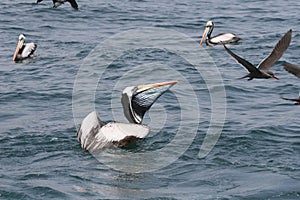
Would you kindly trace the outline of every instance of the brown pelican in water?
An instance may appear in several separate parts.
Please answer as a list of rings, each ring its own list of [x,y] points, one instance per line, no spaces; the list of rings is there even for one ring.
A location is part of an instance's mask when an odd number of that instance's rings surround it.
[[[115,146],[122,147],[127,146],[133,144],[136,140],[142,139],[146,137],[150,131],[149,127],[141,124],[144,115],[158,98],[171,87],[179,81],[170,81],[172,82],[167,82],[144,85],[128,87],[123,90],[121,101],[123,106],[124,115],[130,123],[122,123],[112,122],[105,124],[101,121],[96,111],[94,111],[89,114],[84,118],[80,127],[77,133],[77,137],[80,144],[83,149],[87,151],[92,152],[98,151],[106,147]]]
[[[295,64],[286,63],[284,64],[282,65],[284,65],[284,69],[290,73],[295,75],[296,77],[300,78],[300,66],[294,65]]]
[[[69,2],[74,9],[78,9],[78,5],[76,1],[74,0],[53,0],[53,7],[56,8],[61,5],[65,3],[65,2]],[[42,0],[37,0],[37,3],[44,1]]]
[[[260,63],[257,68],[252,64],[251,63],[235,54],[224,45],[225,48],[227,52],[241,64],[249,71],[249,74],[248,74],[240,79],[248,77],[249,79],[247,80],[251,80],[254,78],[264,79],[273,78],[278,79],[273,72],[269,71],[269,70],[275,62],[279,60],[288,47],[291,41],[292,35],[292,30],[290,29],[279,41],[274,48],[270,55],[260,62]]]
[[[203,32],[202,38],[200,42],[200,46],[206,38],[206,44],[211,46],[212,45],[226,44],[230,43],[234,43],[240,40],[241,38],[234,34],[230,33],[222,33],[212,37],[211,35],[213,31],[214,27],[214,23],[212,21],[208,21],[206,25],[204,33]]]
[[[38,46],[34,43],[25,43],[25,41],[26,37],[22,34],[20,34],[19,37],[18,43],[13,57],[13,61],[17,62],[33,56],[33,54],[35,51],[37,47]]]

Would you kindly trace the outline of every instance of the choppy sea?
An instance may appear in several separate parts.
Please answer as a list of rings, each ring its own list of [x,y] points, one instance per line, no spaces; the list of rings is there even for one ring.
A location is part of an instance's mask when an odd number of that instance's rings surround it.
[[[300,83],[298,79],[284,70],[282,64],[288,62],[300,65],[300,34],[299,1],[260,1],[256,0],[210,1],[129,0],[119,1],[77,0],[80,10],[75,10],[67,3],[56,9],[52,8],[52,1],[45,0],[39,4],[32,0],[2,0],[0,7],[0,162],[0,199],[289,199],[300,199],[300,129],[299,118],[300,108],[280,97],[298,97]],[[97,156],[83,151],[76,138],[77,129],[84,116],[96,108],[102,121],[126,121],[121,110],[120,95],[125,86],[172,80],[180,81],[157,100],[143,121],[151,127],[150,136],[127,149],[111,149]],[[237,44],[228,46],[236,53],[256,65],[271,52],[276,43],[286,31],[293,28],[293,37],[289,48],[280,60],[270,69],[279,76],[279,80],[239,80],[247,73],[221,46],[209,47],[198,45],[207,20],[213,20],[215,25],[213,35],[224,32],[233,32],[243,39]],[[12,58],[20,32],[25,34],[27,42],[36,42],[38,46],[35,58],[19,63],[13,63]],[[214,144],[205,157],[198,157],[211,125],[217,127],[220,134],[208,144]],[[156,153],[169,147],[167,154]],[[200,68],[196,67],[198,60],[202,63]],[[216,81],[218,85],[209,85]],[[173,141],[179,141],[175,147]]]

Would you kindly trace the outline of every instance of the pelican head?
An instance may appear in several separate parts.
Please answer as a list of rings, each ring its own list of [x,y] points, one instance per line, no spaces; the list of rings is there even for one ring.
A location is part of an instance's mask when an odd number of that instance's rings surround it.
[[[19,40],[24,41],[25,41],[26,38],[24,34],[20,34],[19,36]]]
[[[20,50],[23,46],[25,42],[26,36],[25,38],[24,34],[20,34],[19,37],[17,46],[13,57],[13,61],[16,61],[17,59],[18,54]]]
[[[124,114],[128,121],[132,123],[140,124],[142,122],[144,115],[158,98],[171,87],[179,81],[171,81],[169,82],[157,83],[145,85],[133,86],[125,88],[123,91],[121,100],[122,102]]]
[[[200,43],[201,46],[206,37],[207,34],[209,37],[213,29],[214,25],[215,24],[211,21],[208,21],[206,24],[205,30],[202,36]]]
[[[206,28],[209,28],[214,26],[213,22],[212,21],[208,21],[206,24]]]

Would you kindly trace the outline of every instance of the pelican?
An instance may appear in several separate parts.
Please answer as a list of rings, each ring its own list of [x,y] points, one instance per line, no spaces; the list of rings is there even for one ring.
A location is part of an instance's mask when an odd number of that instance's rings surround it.
[[[273,72],[269,71],[269,70],[276,61],[278,61],[287,49],[291,41],[292,34],[292,30],[290,29],[279,41],[274,48],[270,55],[260,62],[260,63],[257,68],[252,64],[251,63],[235,54],[224,45],[224,47],[228,53],[247,69],[250,73],[240,79],[242,79],[248,77],[248,80],[252,80],[253,78],[264,79],[273,78],[278,79]]]
[[[61,5],[65,3],[65,2],[69,2],[74,9],[78,9],[78,5],[76,1],[74,0],[53,0],[53,7],[56,8]],[[37,3],[44,1],[42,0],[37,0]]]
[[[216,45],[223,44],[234,43],[240,40],[241,38],[238,36],[234,34],[230,33],[222,33],[212,37],[211,36],[212,33],[214,28],[214,24],[212,21],[208,21],[206,25],[205,30],[202,36],[200,43],[201,46],[203,42],[206,38],[206,44],[210,46],[211,45]],[[206,37],[207,35],[207,39]]]
[[[18,43],[13,57],[13,61],[17,62],[33,56],[33,54],[35,51],[37,47],[38,46],[34,43],[25,43],[26,36],[25,38],[24,34],[20,34],[19,37]]]
[[[295,75],[296,77],[300,78],[300,66],[298,66],[293,64],[287,63],[282,64],[284,65],[284,69],[290,73]]]
[[[297,98],[286,98],[282,97],[282,99],[291,101],[295,101],[295,105],[300,105],[300,91],[299,93],[299,97]]]
[[[85,151],[94,152],[98,151],[104,148],[113,146],[122,147],[129,146],[138,140],[146,137],[150,131],[149,127],[141,124],[144,115],[158,98],[171,87],[179,81],[170,81],[172,82],[167,82],[144,85],[127,87],[123,91],[121,100],[123,107],[123,111],[125,116],[130,123],[122,123],[112,122],[105,124],[100,120],[98,113],[94,111],[88,114],[83,120],[77,134],[77,138],[82,147]]]

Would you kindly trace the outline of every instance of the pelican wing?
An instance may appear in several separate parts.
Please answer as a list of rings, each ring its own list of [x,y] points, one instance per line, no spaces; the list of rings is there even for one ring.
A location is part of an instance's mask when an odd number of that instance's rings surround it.
[[[114,144],[120,142],[124,142],[126,145],[126,139],[139,138],[143,138],[147,136],[150,131],[149,127],[142,125],[133,124],[119,123],[109,123],[105,125],[99,118],[97,112],[93,111],[84,118],[77,134],[78,141],[79,141],[83,149],[90,152],[94,152],[113,145]]]
[[[291,41],[292,35],[292,29],[290,29],[278,42],[269,56],[266,58],[259,64],[258,69],[267,71],[268,70],[269,70],[276,61],[278,61],[287,49],[288,48]]]
[[[100,129],[100,130],[96,136],[96,139],[102,140],[102,139],[106,140],[110,142],[118,142],[124,139],[124,138],[132,136],[132,137],[141,138],[139,139],[145,138],[148,134],[150,130],[148,126],[136,124],[122,123],[108,123]]]
[[[74,9],[78,9],[78,5],[76,1],[74,0],[67,0],[71,5]]]
[[[33,55],[33,54],[35,51],[37,47],[38,46],[34,43],[26,43],[21,55],[23,57],[21,58],[26,58],[32,55]]]
[[[231,33],[222,33],[220,34],[219,34],[210,38],[210,42],[215,43],[225,44],[229,43],[236,42],[241,39],[236,35]]]
[[[79,142],[80,142],[81,146],[84,150],[89,150],[89,147],[91,143],[95,140],[95,136],[104,125],[104,123],[99,119],[98,114],[96,111],[92,111],[94,112],[89,113],[84,119],[77,133],[77,137]]]
[[[242,58],[235,54],[223,44],[223,45],[227,52],[241,64],[251,73],[261,73],[255,66],[246,60]]]
[[[293,64],[288,63],[284,63],[286,64],[282,64],[284,65],[284,69],[290,73],[294,74],[296,77],[300,78],[300,66],[297,66]]]

